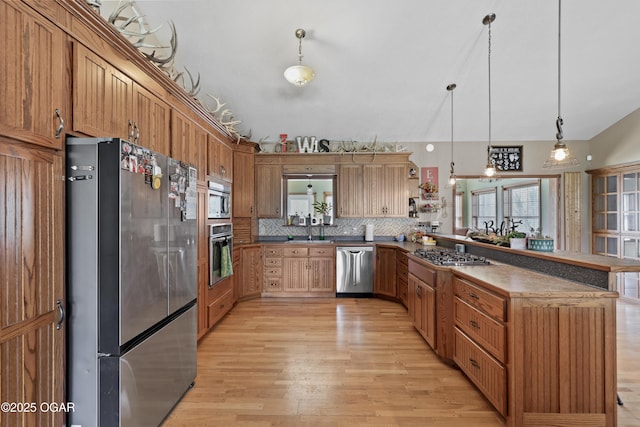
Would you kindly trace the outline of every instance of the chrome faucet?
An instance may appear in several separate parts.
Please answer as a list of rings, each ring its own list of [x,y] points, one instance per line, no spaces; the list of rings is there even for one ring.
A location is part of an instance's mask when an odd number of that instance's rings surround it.
[[[311,214],[309,214],[307,220],[308,238],[309,241],[313,240],[312,239],[312,227]]]

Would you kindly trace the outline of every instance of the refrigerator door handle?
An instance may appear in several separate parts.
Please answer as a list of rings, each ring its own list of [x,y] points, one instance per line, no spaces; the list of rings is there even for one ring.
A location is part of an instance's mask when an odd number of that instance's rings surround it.
[[[63,322],[65,318],[65,313],[64,309],[62,305],[62,302],[59,298],[57,301],[57,305],[59,313],[59,317],[58,321],[56,325],[56,330],[60,330]]]

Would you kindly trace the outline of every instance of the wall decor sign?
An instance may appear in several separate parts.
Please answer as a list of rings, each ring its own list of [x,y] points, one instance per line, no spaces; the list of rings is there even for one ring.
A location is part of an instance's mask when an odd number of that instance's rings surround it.
[[[419,187],[422,191],[421,190],[423,200],[438,198],[438,167],[421,167],[421,183]]]
[[[523,171],[523,146],[491,146],[490,158],[498,171],[503,171],[507,172],[516,171]]]

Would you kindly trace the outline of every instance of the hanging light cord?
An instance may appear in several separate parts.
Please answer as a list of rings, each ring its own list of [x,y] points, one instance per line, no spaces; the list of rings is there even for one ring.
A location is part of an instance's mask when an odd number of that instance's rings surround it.
[[[451,165],[450,163],[451,170],[451,174],[455,173],[454,172],[454,161],[453,163],[454,149],[453,144],[454,138],[453,134],[454,132],[454,128],[453,117],[454,109],[453,102],[454,104],[453,95],[453,89],[455,89],[455,85],[450,85],[450,87],[453,86],[451,90],[451,144]]]
[[[299,36],[298,35],[299,43],[299,55],[298,53],[299,59],[299,63],[301,66],[302,56],[303,58],[302,51],[302,38],[305,36],[303,35]]]
[[[491,139],[491,127],[492,123],[491,110],[491,20],[489,20],[488,25],[488,109],[489,113],[488,120],[488,140],[489,144],[488,151],[488,158],[490,161]]]
[[[559,0],[558,27],[558,114],[556,122],[557,133],[556,134],[556,138],[559,143],[563,138],[563,129],[562,131],[563,120],[561,116],[561,0]]]

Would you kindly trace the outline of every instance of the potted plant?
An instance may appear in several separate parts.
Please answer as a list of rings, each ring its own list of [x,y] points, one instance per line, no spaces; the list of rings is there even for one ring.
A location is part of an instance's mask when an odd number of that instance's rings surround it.
[[[315,212],[323,216],[323,224],[330,224],[331,220],[331,216],[330,214],[332,207],[332,205],[324,201],[317,201],[313,203],[313,205]]]
[[[520,232],[514,230],[507,235],[510,247],[514,249],[526,249],[526,233]]]

